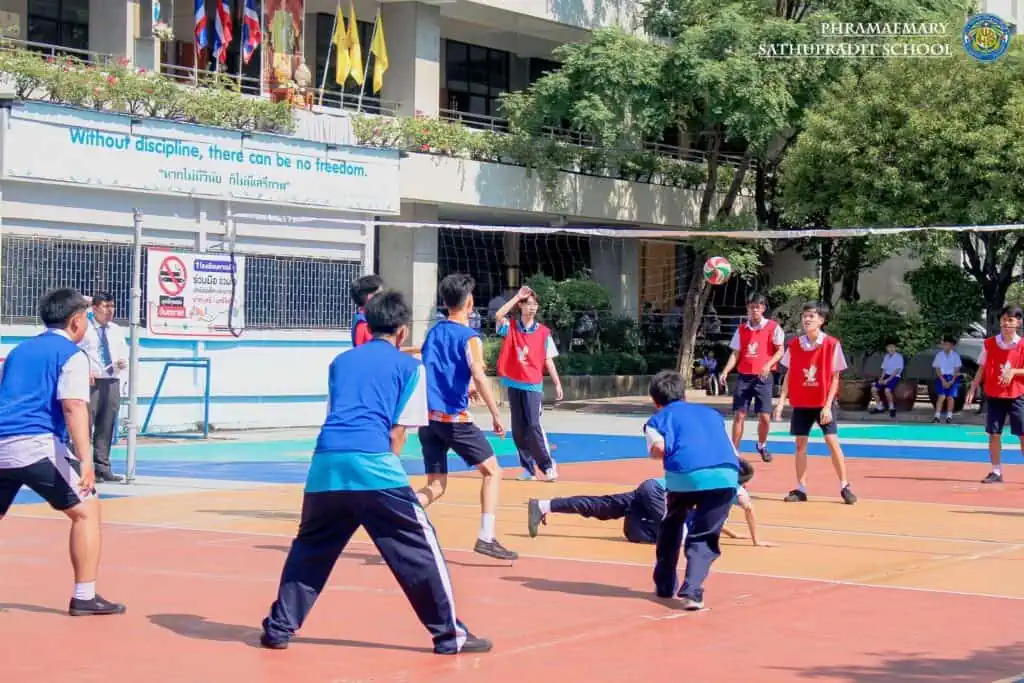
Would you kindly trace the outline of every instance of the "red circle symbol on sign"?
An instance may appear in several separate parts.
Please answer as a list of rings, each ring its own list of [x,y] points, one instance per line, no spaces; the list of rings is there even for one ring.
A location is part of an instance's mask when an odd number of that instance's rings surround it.
[[[187,277],[187,272],[184,263],[177,256],[168,256],[160,264],[158,275],[158,283],[161,290],[166,294],[170,296],[179,296],[184,290]]]

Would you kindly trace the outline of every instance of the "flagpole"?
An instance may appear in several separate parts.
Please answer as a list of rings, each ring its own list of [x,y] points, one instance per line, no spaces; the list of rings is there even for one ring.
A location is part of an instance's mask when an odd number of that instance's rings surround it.
[[[372,49],[379,25],[381,21],[380,10],[379,7],[374,25],[374,29],[372,34],[369,48],[367,52],[366,63],[364,69],[364,78],[361,87],[359,97],[357,103],[357,113],[361,113],[361,107],[365,90],[366,81],[369,75],[370,59],[372,55]]]
[[[336,10],[332,27],[331,36],[331,40],[329,44],[329,48],[320,87],[319,99],[318,106],[323,107],[324,92],[326,85],[327,76],[329,71],[331,54],[334,48],[334,40],[337,29],[338,18],[341,8],[340,0],[339,1]]]
[[[247,0],[241,0],[238,2],[239,12],[239,21],[237,25],[239,38],[238,63],[238,83],[239,93],[242,89],[242,80],[244,56],[245,47],[243,43],[243,35],[245,32],[244,25]]]

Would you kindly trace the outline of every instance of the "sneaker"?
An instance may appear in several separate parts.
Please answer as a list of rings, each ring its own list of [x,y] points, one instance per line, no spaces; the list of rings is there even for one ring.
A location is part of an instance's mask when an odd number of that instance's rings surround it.
[[[546,525],[546,515],[542,513],[538,499],[530,499],[528,502],[528,530],[530,537],[536,537],[538,534],[540,524]]]
[[[844,503],[848,505],[852,505],[856,503],[858,499],[852,491],[849,484],[841,489],[840,495]]]
[[[68,612],[70,616],[85,616],[118,615],[126,613],[126,605],[115,603],[106,600],[98,594],[92,599],[87,600],[72,598],[70,602]]]
[[[287,640],[278,641],[271,639],[265,632],[261,634],[260,640],[260,644],[263,648],[275,650],[282,650],[287,649],[289,644]]]
[[[701,611],[704,607],[704,602],[701,600],[696,600],[692,598],[683,598],[682,605],[682,609],[686,611]]]
[[[493,643],[489,639],[472,636],[468,636],[466,640],[463,644],[459,652],[460,654],[465,653],[486,653],[491,651],[493,647]]]
[[[934,424],[938,424],[940,423],[940,419],[938,416],[934,416],[936,417],[933,417],[932,422]]]
[[[808,498],[806,493],[799,489],[794,489],[787,494],[784,499],[785,502],[807,502]]]
[[[763,462],[768,463],[772,461],[773,457],[767,449],[766,445],[762,446],[758,445],[756,449],[761,458]]]
[[[535,481],[535,476],[528,471],[524,470],[517,478],[518,481]]]
[[[518,558],[518,553],[507,549],[496,539],[489,541],[484,541],[478,538],[474,548],[474,552],[491,557],[495,559],[512,561]]]
[[[1001,473],[991,472],[980,482],[986,484],[1003,483],[1003,478]]]
[[[952,416],[947,416],[945,420],[945,423],[948,424],[952,424]]]
[[[553,483],[557,481],[558,477],[557,471],[556,467],[552,466],[552,467],[545,471],[544,473],[547,483]]]
[[[896,416],[896,410],[893,408],[889,410],[889,415],[891,418],[895,418]]]

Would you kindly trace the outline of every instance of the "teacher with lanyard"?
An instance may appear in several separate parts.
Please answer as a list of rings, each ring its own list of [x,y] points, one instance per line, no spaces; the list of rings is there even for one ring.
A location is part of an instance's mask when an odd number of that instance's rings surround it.
[[[122,477],[113,473],[110,460],[110,452],[119,413],[121,399],[120,372],[128,366],[129,351],[122,328],[113,322],[115,307],[113,298],[108,292],[98,292],[93,295],[88,329],[79,345],[90,360],[90,414],[92,421],[92,441],[96,480],[100,482],[122,482]]]

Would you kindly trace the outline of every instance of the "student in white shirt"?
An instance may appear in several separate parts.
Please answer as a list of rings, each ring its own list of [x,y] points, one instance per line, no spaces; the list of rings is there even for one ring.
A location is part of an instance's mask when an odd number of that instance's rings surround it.
[[[947,425],[952,422],[955,400],[958,396],[962,363],[961,356],[955,351],[956,341],[952,336],[944,336],[942,344],[942,350],[937,353],[932,364],[937,376],[935,387],[937,396],[934,416],[932,422],[939,423],[944,418]]]
[[[88,327],[85,336],[79,345],[88,357],[90,365],[90,414],[92,421],[93,454],[97,481],[120,482],[122,477],[113,473],[110,461],[110,451],[120,407],[121,397],[120,373],[128,367],[129,351],[122,328],[114,323],[115,305],[112,296],[104,291],[93,295]]]
[[[905,366],[904,357],[898,352],[896,343],[888,343],[886,347],[886,355],[882,358],[880,375],[873,386],[875,404],[872,412],[879,413],[888,410],[891,417],[895,417],[895,405],[893,392],[900,380]]]

